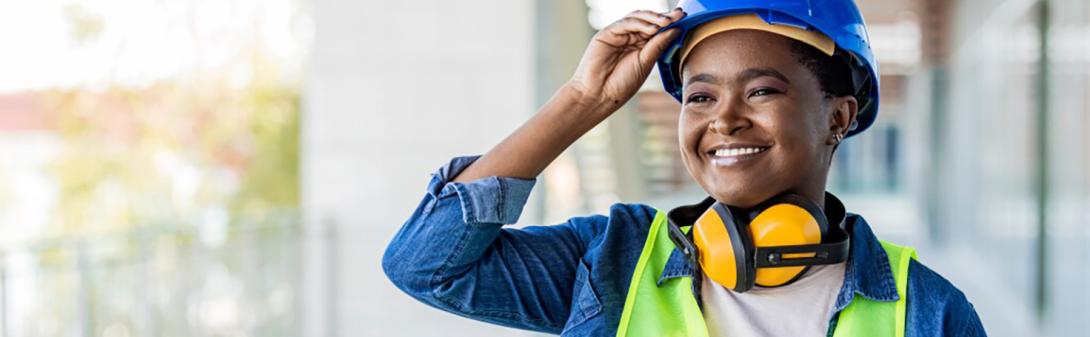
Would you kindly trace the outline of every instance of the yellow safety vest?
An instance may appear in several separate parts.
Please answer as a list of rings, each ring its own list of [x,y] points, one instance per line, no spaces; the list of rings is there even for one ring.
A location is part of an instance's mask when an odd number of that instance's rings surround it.
[[[660,286],[657,282],[671,253],[675,248],[667,233],[665,212],[658,211],[652,224],[632,277],[617,333],[619,337],[637,336],[674,337],[708,337],[708,331],[701,311],[691,290],[692,277],[677,278],[665,282]],[[887,254],[896,284],[899,299],[894,302],[871,301],[861,296],[855,296],[851,303],[841,311],[833,337],[861,336],[874,337],[903,337],[905,328],[907,278],[910,259],[916,258],[915,249],[881,241],[882,246]]]

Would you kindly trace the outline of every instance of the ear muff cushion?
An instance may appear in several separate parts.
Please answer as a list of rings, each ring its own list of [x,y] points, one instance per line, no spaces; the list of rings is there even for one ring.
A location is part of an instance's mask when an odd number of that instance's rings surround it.
[[[693,240],[700,253],[700,264],[705,274],[715,282],[725,287],[735,289],[741,287],[746,288],[747,278],[738,276],[745,276],[746,263],[740,259],[750,255],[745,250],[745,245],[729,210],[717,202],[694,222]]]
[[[760,212],[750,223],[749,227],[755,247],[815,244],[822,243],[822,227],[819,222],[811,212],[798,205],[787,203],[781,203],[769,207]],[[784,267],[762,268],[756,270],[755,284],[763,286],[779,286],[791,281],[804,270],[806,266]],[[814,253],[784,254],[784,258],[812,257]]]

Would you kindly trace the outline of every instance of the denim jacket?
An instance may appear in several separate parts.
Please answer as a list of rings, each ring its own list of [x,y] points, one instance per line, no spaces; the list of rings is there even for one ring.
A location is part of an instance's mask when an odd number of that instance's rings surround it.
[[[456,157],[436,172],[427,187],[426,195],[386,249],[382,263],[386,275],[402,291],[428,305],[460,316],[510,327],[571,336],[615,336],[634,268],[642,249],[656,209],[642,204],[614,204],[607,215],[577,216],[557,225],[504,228],[504,224],[516,223],[535,181],[504,177],[488,177],[465,183],[449,181],[479,157]],[[962,292],[944,278],[917,261],[911,261],[909,269],[906,327],[905,336],[986,336],[977,314]],[[851,247],[843,285],[838,295],[829,329],[831,335],[840,312],[857,296],[879,301],[896,301],[898,297],[889,264],[877,239],[864,219],[859,215],[848,213],[845,223],[851,237]],[[691,276],[693,270],[680,258],[670,258],[661,278]]]

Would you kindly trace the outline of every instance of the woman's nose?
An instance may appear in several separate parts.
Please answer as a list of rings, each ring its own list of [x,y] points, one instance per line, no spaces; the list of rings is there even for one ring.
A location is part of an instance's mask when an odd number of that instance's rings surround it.
[[[724,108],[715,115],[715,119],[709,124],[709,130],[716,133],[731,136],[736,134],[742,130],[752,126],[751,121],[742,114],[742,109],[732,104],[727,104]]]

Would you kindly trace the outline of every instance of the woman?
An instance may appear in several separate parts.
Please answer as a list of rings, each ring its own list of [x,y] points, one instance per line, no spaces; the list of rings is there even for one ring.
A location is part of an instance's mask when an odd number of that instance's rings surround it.
[[[877,71],[857,8],[848,0],[828,1],[812,8],[809,1],[683,1],[679,8],[666,13],[636,11],[596,33],[573,76],[530,120],[481,157],[456,157],[433,176],[424,199],[388,247],[382,263],[387,276],[402,290],[426,304],[463,316],[506,326],[573,336],[825,336],[984,336],[978,316],[961,291],[916,260],[911,249],[879,241],[861,216],[847,213],[840,201],[824,190],[834,150],[843,139],[867,128],[877,112]],[[668,214],[640,204],[615,204],[608,214],[573,218],[563,224],[510,229],[501,226],[516,223],[536,176],[562,151],[631,98],[658,60],[667,91],[682,101],[679,144],[686,169],[710,197],[699,204],[679,207]]]

